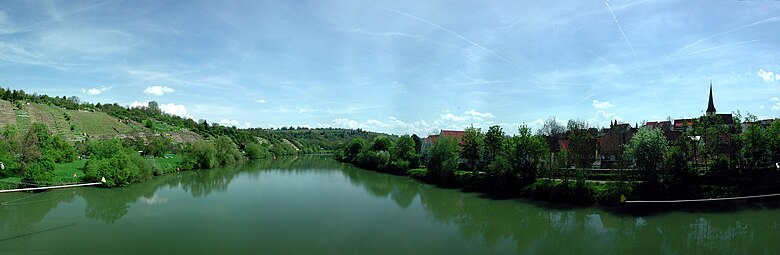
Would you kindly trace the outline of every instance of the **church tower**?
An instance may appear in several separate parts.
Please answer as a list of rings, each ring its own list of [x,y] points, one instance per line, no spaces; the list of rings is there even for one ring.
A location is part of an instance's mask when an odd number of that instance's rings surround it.
[[[716,112],[713,101],[712,86],[712,81],[710,84],[709,99],[708,106],[706,111],[706,115],[709,116],[714,116]]]

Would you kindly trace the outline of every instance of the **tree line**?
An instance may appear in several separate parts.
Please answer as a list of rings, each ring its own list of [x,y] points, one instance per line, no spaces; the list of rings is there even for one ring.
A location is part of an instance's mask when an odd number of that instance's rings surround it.
[[[542,129],[535,133],[525,126],[521,126],[516,135],[508,136],[500,126],[491,126],[484,134],[480,128],[468,127],[459,142],[456,138],[443,136],[425,150],[421,150],[422,139],[406,135],[393,140],[387,137],[377,137],[372,140],[354,139],[335,152],[336,159],[366,168],[394,174],[407,175],[427,182],[485,192],[498,196],[525,197],[582,204],[617,204],[621,195],[635,199],[681,199],[722,197],[766,193],[779,190],[780,172],[774,163],[780,161],[780,121],[773,122],[768,126],[761,125],[749,114],[744,123],[753,123],[744,129],[738,114],[735,126],[726,126],[718,116],[703,116],[693,120],[693,126],[675,140],[669,141],[660,128],[638,127],[628,143],[621,146],[614,172],[604,183],[591,182],[591,164],[595,161],[598,148],[595,131],[583,121],[571,120],[564,126],[553,117],[547,120]],[[566,140],[567,148],[560,148],[561,140]]]

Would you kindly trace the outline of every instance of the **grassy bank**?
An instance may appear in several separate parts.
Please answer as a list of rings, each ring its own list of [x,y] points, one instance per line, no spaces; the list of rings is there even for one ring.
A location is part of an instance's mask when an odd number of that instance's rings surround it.
[[[508,187],[497,187],[495,181],[490,181],[491,177],[484,173],[476,173],[468,171],[455,171],[454,177],[451,182],[444,183],[432,181],[426,168],[417,168],[404,171],[387,173],[406,176],[426,183],[433,184],[449,188],[456,188],[471,192],[482,192],[494,197],[507,198],[522,198],[534,200],[585,206],[590,205],[599,205],[614,206],[620,203],[621,195],[630,196],[634,189],[629,183],[613,182],[587,182],[583,180],[561,180],[539,179],[524,188],[507,182]]]
[[[87,182],[84,180],[85,174],[85,167],[88,160],[82,160],[84,159],[66,163],[57,163],[54,167],[54,177],[52,182],[42,184],[49,186],[82,183]],[[168,173],[176,172],[181,170],[182,155],[166,155],[165,157],[157,158],[144,158],[152,166],[154,175],[160,175]],[[5,178],[0,178],[0,190],[20,188],[22,181],[22,177],[7,177]]]

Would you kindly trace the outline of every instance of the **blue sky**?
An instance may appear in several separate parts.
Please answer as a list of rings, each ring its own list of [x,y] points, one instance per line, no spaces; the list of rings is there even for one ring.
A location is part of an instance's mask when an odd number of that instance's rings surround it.
[[[511,133],[522,123],[537,128],[546,117],[587,120],[591,126],[606,126],[614,119],[630,123],[701,115],[706,108],[708,85],[713,80],[716,108],[724,114],[738,109],[765,118],[778,117],[780,106],[780,1],[417,1],[256,1],[3,1],[0,5],[0,86],[53,95],[78,95],[83,101],[137,105],[153,100],[159,102],[167,112],[227,125],[259,127],[297,126],[361,128],[380,132],[429,134],[439,129],[461,129],[472,124],[480,128],[498,124]]]

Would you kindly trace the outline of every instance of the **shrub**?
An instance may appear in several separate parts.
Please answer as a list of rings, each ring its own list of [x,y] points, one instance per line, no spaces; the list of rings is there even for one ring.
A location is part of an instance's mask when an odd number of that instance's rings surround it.
[[[111,157],[107,158],[102,158],[90,159],[85,166],[85,180],[95,182],[100,181],[104,176],[106,180],[105,185],[109,187],[122,186],[127,185],[133,182],[141,179],[141,171],[138,166],[128,154],[120,150]]]
[[[39,160],[32,164],[28,166],[23,175],[23,180],[28,182],[39,183],[44,183],[51,182],[54,178],[54,168],[55,160],[50,156],[42,156]]]
[[[183,168],[188,169],[208,169],[216,166],[216,151],[214,147],[210,142],[206,141],[196,141],[187,146],[184,151],[183,159],[182,164]]]

